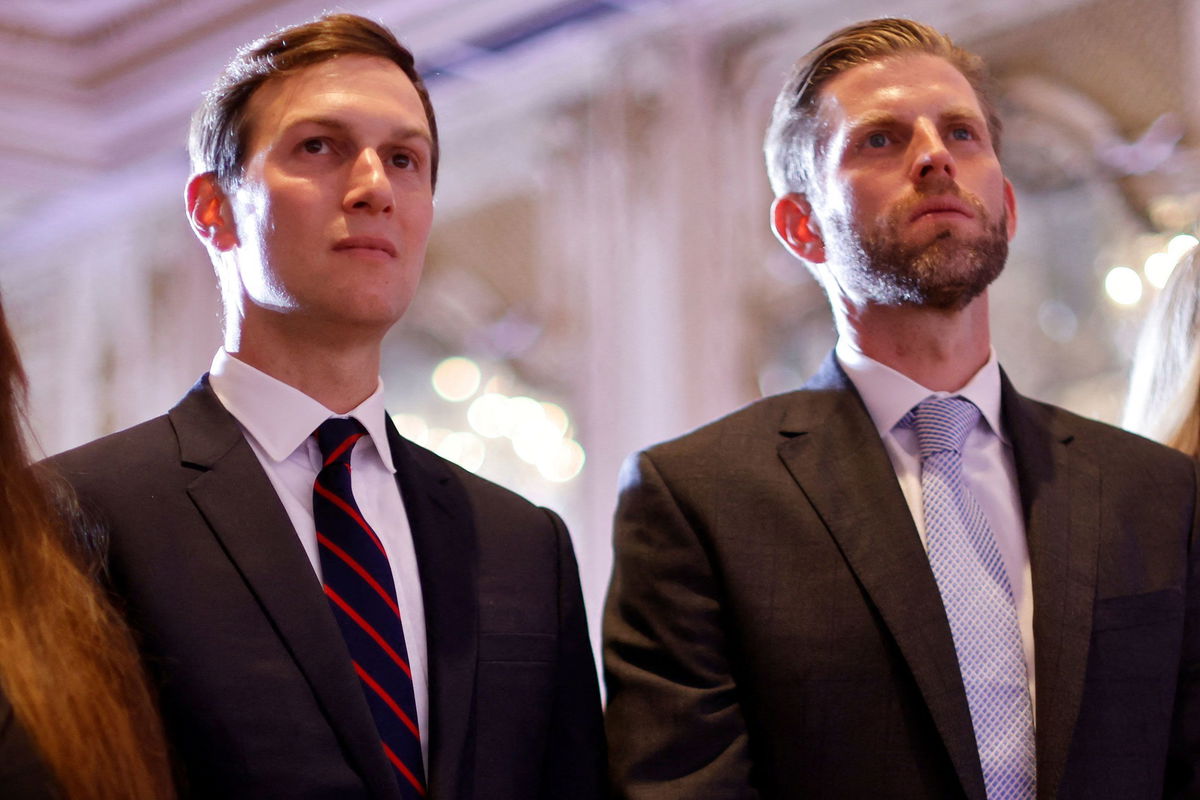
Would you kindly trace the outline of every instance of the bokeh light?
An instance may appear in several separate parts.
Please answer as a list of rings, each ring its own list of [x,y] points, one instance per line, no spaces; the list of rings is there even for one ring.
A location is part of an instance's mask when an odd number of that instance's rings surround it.
[[[1143,293],[1143,285],[1139,274],[1128,266],[1118,266],[1111,269],[1106,276],[1104,284],[1106,292],[1115,303],[1122,305],[1133,305],[1140,301]]]
[[[419,416],[411,414],[396,414],[391,416],[393,423],[401,436],[421,446],[427,446],[429,438],[429,428],[424,419]]]
[[[1167,248],[1167,253],[1173,257],[1176,261],[1185,253],[1200,243],[1200,239],[1190,234],[1182,234],[1174,236],[1168,243]]]
[[[512,445],[516,455],[528,464],[537,465],[557,449],[563,437],[554,424],[544,418],[541,419],[528,419],[517,425],[512,434]]]
[[[464,357],[450,357],[437,364],[432,374],[432,385],[439,396],[452,402],[465,401],[475,394],[479,387],[481,379],[480,369],[474,361]]]
[[[565,436],[570,428],[570,420],[565,410],[555,403],[543,402],[541,404],[544,414],[546,420],[553,425],[558,432],[560,436]]]
[[[508,425],[506,433],[510,435],[520,427],[527,424],[538,423],[545,421],[545,411],[542,407],[542,404],[530,397],[524,396],[511,397],[507,406],[507,421]]]
[[[1177,257],[1164,252],[1156,252],[1148,256],[1144,264],[1143,271],[1149,283],[1159,289],[1164,287],[1178,261]]]
[[[444,437],[436,449],[438,454],[447,459],[472,472],[477,472],[483,465],[486,455],[486,444],[483,439],[471,432],[451,432]]]
[[[555,483],[564,483],[576,477],[583,468],[585,456],[582,446],[571,438],[571,419],[560,405],[523,395],[510,397],[498,389],[504,384],[494,376],[484,382],[484,392],[471,401],[465,414],[471,431],[459,433],[438,430],[427,435],[431,449],[475,472],[487,461],[492,472],[499,471],[495,477],[504,482],[499,473],[519,466],[523,462],[535,468],[543,480]],[[511,446],[511,450],[502,442],[505,438]]]
[[[569,481],[578,475],[585,462],[585,453],[582,447],[572,439],[566,439],[560,441],[557,447],[545,458],[538,463],[538,470],[547,480],[558,483]]]
[[[500,437],[506,434],[508,421],[508,398],[498,393],[491,392],[481,395],[472,402],[468,409],[467,415],[468,423],[479,435],[490,438]]]

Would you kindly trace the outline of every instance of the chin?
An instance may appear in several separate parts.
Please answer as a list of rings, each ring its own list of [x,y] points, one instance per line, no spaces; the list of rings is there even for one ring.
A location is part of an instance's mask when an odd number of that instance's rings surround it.
[[[981,288],[973,284],[965,285],[944,285],[929,289],[921,296],[915,305],[928,309],[952,313],[962,311],[985,291],[986,287]]]

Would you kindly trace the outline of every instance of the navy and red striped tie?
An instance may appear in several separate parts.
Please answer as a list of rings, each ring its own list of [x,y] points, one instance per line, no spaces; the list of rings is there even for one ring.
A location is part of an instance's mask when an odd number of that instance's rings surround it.
[[[315,434],[322,454],[323,465],[314,484],[313,509],[325,592],[348,648],[381,737],[383,749],[396,774],[403,798],[424,798],[426,790],[412,679],[391,570],[382,543],[361,514],[351,490],[350,455],[355,444],[366,432],[355,419],[331,418],[321,424]]]

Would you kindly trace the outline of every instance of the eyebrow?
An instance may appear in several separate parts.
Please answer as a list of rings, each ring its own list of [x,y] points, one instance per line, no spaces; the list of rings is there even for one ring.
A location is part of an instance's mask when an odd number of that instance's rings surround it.
[[[892,111],[869,111],[849,120],[847,128],[851,131],[857,131],[865,128],[880,127],[890,127],[900,123],[900,118]],[[956,106],[945,110],[938,115],[938,122],[970,121],[982,124],[986,122],[981,115],[967,106]]]
[[[848,130],[855,131],[866,128],[881,127],[890,127],[898,123],[898,118],[892,112],[878,111],[870,111],[848,120]]]
[[[345,122],[335,117],[317,116],[302,117],[289,122],[283,130],[290,131],[305,124],[329,129],[344,134],[352,134],[352,127]],[[389,138],[398,141],[413,139],[421,139],[432,147],[432,139],[428,129],[421,127],[406,125],[391,129]]]

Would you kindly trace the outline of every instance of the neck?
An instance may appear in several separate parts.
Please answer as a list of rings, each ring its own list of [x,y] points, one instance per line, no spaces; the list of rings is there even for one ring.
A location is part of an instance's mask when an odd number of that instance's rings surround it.
[[[322,336],[290,336],[284,331],[269,327],[249,330],[250,326],[234,324],[226,327],[224,347],[229,354],[304,393],[335,413],[344,414],[358,406],[377,389],[381,355],[381,340],[378,336],[357,339]]]
[[[854,303],[843,297],[834,302],[834,311],[839,333],[867,356],[892,368],[930,390],[952,392],[961,389],[987,361],[990,355],[990,337],[987,301],[986,291],[961,310],[951,311],[905,306],[901,307]]]

